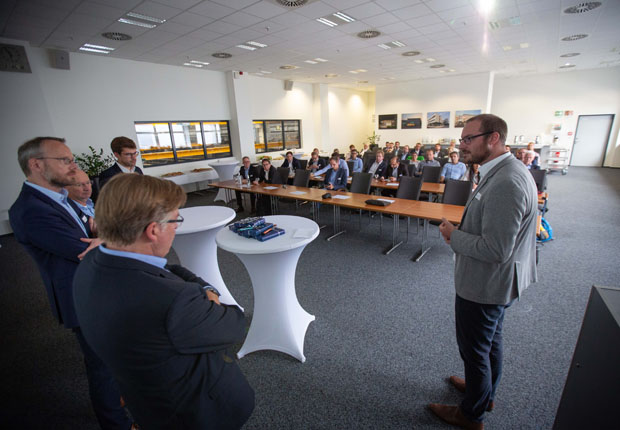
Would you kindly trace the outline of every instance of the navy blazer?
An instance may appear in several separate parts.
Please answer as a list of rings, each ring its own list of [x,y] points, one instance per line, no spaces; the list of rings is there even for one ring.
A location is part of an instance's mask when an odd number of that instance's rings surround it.
[[[292,164],[293,170],[301,169],[301,164],[299,160],[295,158],[293,158]],[[283,168],[289,168],[289,164],[288,159],[285,159],[281,166]]]
[[[67,328],[73,328],[79,326],[74,307],[72,291],[72,283],[75,271],[79,263],[78,255],[84,251],[89,245],[79,239],[91,236],[88,222],[84,223],[88,236],[84,232],[69,213],[60,205],[41,192],[28,185],[24,184],[20,194],[9,210],[10,223],[17,241],[22,244],[37,264],[46,290],[53,315]],[[78,207],[69,199],[69,203],[80,217],[84,219]]]
[[[260,165],[259,170],[258,181],[261,182],[272,183],[277,171],[275,167],[271,164],[269,171],[269,176],[267,180],[265,178],[265,171],[263,167],[261,166]]]
[[[396,177],[399,181],[401,176],[409,176],[409,174],[408,169],[406,165],[402,163],[399,163],[399,164]],[[391,166],[387,166],[385,173],[385,177],[393,177],[392,173],[393,169]]]
[[[319,170],[323,169],[326,165],[324,158],[318,158],[317,162],[317,166],[319,166],[314,170]],[[307,169],[312,170],[312,165],[311,167],[312,161],[313,160],[309,160],[307,165]]]
[[[123,173],[117,163],[114,164],[99,174],[99,187],[101,188],[114,176],[118,174]],[[142,170],[137,166],[135,166],[134,173],[143,174]]]
[[[134,259],[105,254],[98,248],[88,253],[76,271],[74,283],[75,304],[82,331],[89,345],[112,371],[132,415],[142,429],[217,429],[240,428],[249,417],[254,407],[254,393],[228,349],[245,338],[247,324],[242,311],[237,306],[219,305],[207,299],[202,286],[205,282],[186,269],[178,266],[167,266],[171,271]]]
[[[333,182],[331,182],[334,188],[332,189],[337,190],[346,188],[348,179],[346,169],[340,168],[336,171],[336,175],[334,178]],[[325,187],[329,184],[328,179],[334,170],[331,168],[324,174],[324,185]]]
[[[380,177],[385,177],[385,175],[386,169],[388,165],[384,159],[380,164],[374,174],[379,176]],[[364,172],[368,173],[373,164],[376,162],[376,158],[369,162],[368,164],[364,170]]]
[[[239,174],[241,175],[242,179],[246,179],[250,181],[248,182],[253,182],[257,177],[256,173],[256,169],[255,167],[250,165],[246,175],[245,167],[243,165],[240,167]]]

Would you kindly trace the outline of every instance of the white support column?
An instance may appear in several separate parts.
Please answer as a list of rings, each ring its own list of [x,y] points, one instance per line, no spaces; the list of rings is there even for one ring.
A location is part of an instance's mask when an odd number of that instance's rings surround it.
[[[331,150],[329,112],[328,89],[328,84],[313,84],[313,107],[315,130],[315,136],[316,140],[312,147],[312,148],[317,147],[321,150],[328,152]]]
[[[489,75],[488,87],[487,98],[486,107],[484,113],[491,113],[492,95],[493,97],[494,82],[495,72],[490,70]]]
[[[228,90],[228,95],[231,114],[230,128],[233,156],[240,161],[243,156],[249,156],[252,161],[255,161],[254,134],[252,121],[251,108],[249,89],[249,79],[244,76],[237,79],[234,76],[234,72],[230,71],[226,73],[226,79]]]

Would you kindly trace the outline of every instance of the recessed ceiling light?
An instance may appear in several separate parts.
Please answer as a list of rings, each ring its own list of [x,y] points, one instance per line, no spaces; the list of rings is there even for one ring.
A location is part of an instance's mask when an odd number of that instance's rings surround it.
[[[414,60],[414,62],[420,64],[424,63],[424,60],[419,59],[415,59],[417,60]]]
[[[564,37],[560,40],[565,41],[574,41],[586,38],[589,36],[586,34],[574,34],[576,35],[572,35]]]
[[[415,56],[420,55],[420,52],[418,51],[408,51],[403,53],[400,55],[407,56]]]
[[[564,54],[559,57],[561,57],[565,58],[574,57],[580,55],[580,53],[566,53],[568,54]]]
[[[316,61],[310,60],[306,60],[303,62],[310,64],[318,64],[318,62]]]
[[[349,22],[354,22],[355,20],[355,19],[341,12],[337,12],[332,15],[348,23]]]
[[[507,46],[503,46],[502,48],[504,51],[508,51],[512,50],[512,46],[506,45]]]
[[[284,70],[288,70],[297,69],[298,67],[299,66],[289,65],[282,65],[284,66],[280,66],[279,68]]]
[[[270,71],[260,70],[260,73],[265,74],[271,74],[272,72]]]
[[[325,18],[318,18],[315,20],[321,23],[330,27],[334,27],[338,25],[338,24],[332,21]]]
[[[213,57],[223,59],[231,58],[232,56],[231,54],[223,52],[220,52],[212,54]]]
[[[130,13],[125,14],[130,17],[139,19],[152,22],[159,24],[166,22],[166,20],[153,17],[133,12],[128,12]]]
[[[328,60],[321,58],[314,58],[315,61],[320,62],[327,62]]]
[[[240,45],[236,45],[236,47],[241,48],[247,50],[253,51],[257,49],[256,47],[249,46],[241,44]]]
[[[439,73],[444,73],[447,71],[443,70],[439,70]]]
[[[194,60],[191,60],[190,63],[196,64],[205,65],[205,66],[210,64],[211,63]]]
[[[90,48],[82,46],[82,47],[79,48],[80,51],[95,52],[96,53],[109,54],[111,51],[100,49]]]
[[[432,62],[436,61],[436,59],[429,57],[427,58],[426,59],[427,62]]]
[[[349,71],[349,73],[355,74],[359,73],[358,72],[354,70],[350,70],[352,71]]]
[[[122,41],[130,40],[133,38],[129,35],[124,33],[116,32],[105,32],[100,35],[103,37],[111,40]]]
[[[375,30],[365,30],[367,31],[363,31],[357,34],[357,37],[361,38],[366,39],[377,37],[382,34],[379,31]]]
[[[87,43],[83,45],[83,47],[99,49],[104,50],[112,51],[116,48],[107,47],[107,46],[88,44]]]
[[[396,46],[397,47],[402,47],[406,46],[405,44],[399,41],[392,41],[391,44]]]
[[[576,65],[567,63],[563,65],[558,68],[563,69],[575,67],[575,66]]]
[[[367,72],[367,70],[365,69],[356,69],[356,72],[360,73]]]
[[[385,44],[378,44],[380,45],[376,45],[379,47],[386,50],[391,49],[391,47]]]
[[[184,66],[188,66],[198,68],[202,68],[203,66],[203,65],[191,63],[189,62],[183,63]]]
[[[429,67],[435,69],[445,67],[445,65],[443,64],[436,64]]]
[[[584,3],[579,3],[578,5],[570,7],[564,10],[563,12],[567,14],[578,14],[587,12],[599,7],[603,3],[599,2],[582,2]]]
[[[529,48],[529,43],[525,42],[521,43],[519,44],[521,45],[519,45],[521,49],[524,49]]]
[[[117,21],[119,22],[138,26],[151,29],[156,27],[156,24],[151,24],[134,20],[125,18],[121,18]]]
[[[336,74],[330,73],[332,74],[325,74],[324,76],[327,78],[334,78],[339,76],[340,75]]]
[[[261,48],[267,47],[268,45],[261,43],[253,41],[249,41],[245,44],[255,46]]]
[[[448,69],[448,72],[454,72],[457,70],[453,69]]]

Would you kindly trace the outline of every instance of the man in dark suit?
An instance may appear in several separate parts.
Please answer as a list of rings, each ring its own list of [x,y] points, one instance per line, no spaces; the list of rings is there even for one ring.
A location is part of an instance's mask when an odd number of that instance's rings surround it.
[[[324,159],[319,157],[319,153],[317,152],[313,152],[309,161],[307,165],[306,169],[311,170],[312,174],[313,173],[324,168],[326,164],[325,163]]]
[[[387,168],[387,164],[384,159],[384,155],[383,151],[379,150],[375,154],[375,159],[372,163],[368,163],[366,167],[365,167],[363,172],[370,173],[376,177],[385,177],[385,172]]]
[[[482,114],[467,120],[463,129],[460,150],[465,162],[480,163],[480,182],[470,197],[458,229],[444,218],[440,227],[441,234],[455,253],[455,315],[457,344],[464,363],[465,379],[452,375],[448,381],[458,390],[465,393],[464,399],[459,406],[431,404],[430,409],[445,422],[469,429],[483,429],[484,414],[494,408],[494,399],[502,374],[502,327],[506,310],[537,277],[535,254],[536,245],[537,195],[534,179],[522,163],[505,150],[507,126],[504,120],[492,114]]]
[[[249,157],[245,156],[242,160],[242,165],[239,172],[241,176],[243,184],[250,184],[255,181],[256,177],[256,171],[251,165]],[[242,196],[240,191],[235,191],[238,207],[237,212],[244,212]],[[251,213],[255,213],[256,209],[256,196],[254,193],[250,193],[251,209]]]
[[[391,182],[395,182],[400,181],[402,176],[409,176],[407,167],[404,163],[400,163],[399,157],[395,156],[390,160],[390,166],[386,168],[385,176],[387,177],[381,179]],[[381,194],[385,196],[395,196],[397,190],[393,189],[386,189],[388,188],[382,190]]]
[[[246,324],[243,313],[237,306],[220,304],[217,290],[185,268],[167,264],[165,257],[169,251],[179,224],[183,222],[178,209],[186,200],[184,191],[172,182],[149,176],[119,175],[103,189],[97,204],[97,220],[99,233],[105,243],[88,254],[77,269],[73,285],[76,310],[85,338],[116,376],[128,408],[142,429],[239,429],[250,416],[254,407],[254,393],[228,349],[245,338]],[[126,219],[125,213],[133,214],[132,219]]]
[[[330,160],[330,164],[331,168],[325,173],[324,180],[324,188],[330,190],[335,190],[346,189],[348,177],[347,172],[343,169],[339,167],[340,162],[340,158],[334,155]]]
[[[9,219],[16,238],[25,248],[37,264],[47,292],[53,315],[67,328],[71,329],[75,334],[83,353],[89,385],[91,401],[100,426],[104,429],[129,430],[133,425],[120,404],[120,393],[111,372],[94,352],[84,338],[74,307],[72,283],[75,271],[84,255],[100,243],[100,239],[94,239],[91,233],[92,219],[82,213],[75,203],[67,197],[67,191],[62,187],[74,185],[77,181],[77,169],[71,151],[64,143],[64,139],[51,137],[39,137],[25,143],[18,148],[19,163],[27,179],[18,198],[9,211]]]
[[[295,158],[294,159],[293,152],[289,151],[286,153],[286,157],[281,167],[284,168],[288,168],[293,171],[301,168],[301,164],[299,160]]]
[[[113,139],[110,145],[113,153],[117,160],[116,163],[104,171],[99,174],[99,186],[101,188],[114,176],[120,173],[132,173],[143,174],[142,170],[136,165],[139,152],[134,141],[124,136],[120,136]]]
[[[264,183],[269,184],[273,183],[274,178],[277,173],[277,169],[273,166],[268,158],[264,158],[261,162],[262,166],[259,170],[258,178],[255,179],[253,183],[256,185],[260,183]],[[258,198],[258,206],[260,215],[267,215],[271,214],[271,201],[269,196],[259,194],[257,198]]]

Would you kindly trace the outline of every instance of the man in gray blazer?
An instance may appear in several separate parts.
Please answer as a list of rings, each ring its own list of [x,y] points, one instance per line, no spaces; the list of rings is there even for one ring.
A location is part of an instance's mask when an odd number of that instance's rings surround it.
[[[495,394],[502,374],[502,327],[505,311],[537,277],[535,260],[537,207],[536,187],[531,175],[522,163],[505,150],[507,126],[504,120],[492,114],[482,114],[468,120],[462,132],[460,151],[466,163],[479,163],[481,180],[468,202],[458,229],[444,218],[440,227],[441,233],[456,255],[455,272],[455,304],[456,335],[460,354],[464,362],[465,379],[453,375],[448,380],[456,389],[465,393],[464,399],[459,406],[431,404],[430,409],[440,418],[448,423],[470,429],[483,429],[483,414],[493,409]]]

